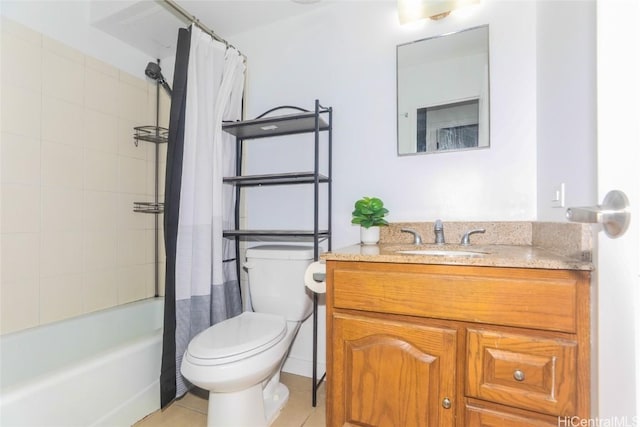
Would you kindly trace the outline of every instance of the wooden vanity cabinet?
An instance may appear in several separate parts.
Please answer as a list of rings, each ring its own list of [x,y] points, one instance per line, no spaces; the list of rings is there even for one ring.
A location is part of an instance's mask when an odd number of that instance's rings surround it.
[[[585,271],[332,261],[327,260],[327,426],[439,427],[450,426],[557,426],[559,416],[589,418],[590,379],[589,374],[589,272]]]

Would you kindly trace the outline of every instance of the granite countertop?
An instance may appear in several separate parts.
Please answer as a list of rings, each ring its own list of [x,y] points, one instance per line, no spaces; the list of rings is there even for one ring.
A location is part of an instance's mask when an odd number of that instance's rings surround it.
[[[321,258],[326,260],[371,262],[458,265],[547,269],[593,270],[592,257],[592,230],[588,224],[519,221],[514,222],[443,222],[447,242],[460,242],[465,231],[482,228],[485,233],[471,235],[471,245],[465,247],[455,243],[436,245],[433,241],[433,222],[416,222],[390,223],[388,227],[381,227],[381,239],[379,245],[354,245],[323,254]],[[399,250],[426,250],[454,250],[472,252],[482,252],[481,256],[414,255],[398,253]],[[414,230],[420,234],[424,243],[420,245],[412,245],[413,235],[402,231],[408,228]]]
[[[592,262],[557,254],[547,249],[524,245],[478,245],[464,246],[448,244],[444,245],[427,244],[418,246],[409,244],[385,243],[377,245],[354,245],[322,254],[321,258],[325,260],[373,262],[454,265],[549,269],[593,270]],[[482,252],[481,256],[462,256],[418,255],[398,253],[399,250],[457,250],[475,252]]]

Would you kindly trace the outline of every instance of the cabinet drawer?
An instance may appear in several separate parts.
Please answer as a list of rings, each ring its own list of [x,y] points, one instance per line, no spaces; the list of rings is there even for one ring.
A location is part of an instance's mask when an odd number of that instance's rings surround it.
[[[332,289],[332,302],[336,308],[342,308],[501,325],[570,332],[576,332],[577,294],[577,276],[565,271],[504,269],[484,267],[444,266],[429,265],[368,263],[365,270],[356,263],[337,263],[336,267],[329,270],[328,284]]]
[[[529,410],[538,411],[553,415],[571,415],[575,413],[577,396],[576,383],[577,343],[565,340],[544,338],[533,335],[515,334],[501,332],[469,329],[467,333],[467,365],[466,392],[468,396]]]
[[[512,413],[505,411],[475,406],[473,405],[466,405],[465,412],[466,426],[471,427],[558,427],[558,420],[550,421],[546,421],[528,416]]]

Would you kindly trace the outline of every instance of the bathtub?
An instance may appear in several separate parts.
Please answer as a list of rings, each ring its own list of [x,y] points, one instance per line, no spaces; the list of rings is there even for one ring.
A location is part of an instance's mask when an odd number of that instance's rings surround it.
[[[153,298],[120,306],[39,327],[0,336],[0,425],[4,427],[23,426],[53,427],[92,426],[127,427],[159,408],[159,381],[162,343],[163,298]]]

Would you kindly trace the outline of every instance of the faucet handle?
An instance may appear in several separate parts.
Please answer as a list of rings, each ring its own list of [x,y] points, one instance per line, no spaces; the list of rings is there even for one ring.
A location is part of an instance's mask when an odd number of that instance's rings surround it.
[[[416,245],[418,245],[422,244],[422,240],[420,235],[417,230],[406,228],[402,228],[401,231],[402,232],[410,233],[413,234],[414,238],[414,242],[412,242]]]
[[[466,246],[470,245],[470,235],[480,233],[485,233],[486,229],[481,228],[479,229],[475,229],[465,232],[461,240],[460,244]]]

